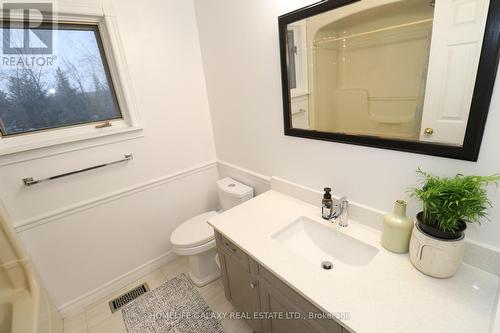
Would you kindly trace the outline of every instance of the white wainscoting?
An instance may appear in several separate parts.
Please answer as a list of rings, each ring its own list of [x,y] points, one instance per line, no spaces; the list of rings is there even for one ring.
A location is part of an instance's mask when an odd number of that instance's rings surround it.
[[[71,317],[80,313],[86,308],[92,304],[127,286],[131,283],[176,259],[178,257],[171,251],[168,252],[155,258],[140,266],[129,271],[110,281],[105,283],[98,287],[58,307],[59,312],[63,318]]]
[[[216,167],[217,163],[214,161],[192,168],[164,176],[138,184],[110,193],[97,197],[55,210],[17,222],[14,222],[14,229],[18,232],[25,231],[46,223],[60,219],[66,216],[74,214],[78,212],[122,198],[126,196],[131,195],[154,188],[176,180]]]
[[[183,221],[197,214],[217,208],[217,196],[215,183],[218,178],[217,162],[209,162],[199,166],[164,176],[81,202],[20,221],[14,221],[15,228],[31,256],[40,275],[59,310],[65,317],[77,313],[90,304],[164,264],[173,258],[169,240],[171,232]]]

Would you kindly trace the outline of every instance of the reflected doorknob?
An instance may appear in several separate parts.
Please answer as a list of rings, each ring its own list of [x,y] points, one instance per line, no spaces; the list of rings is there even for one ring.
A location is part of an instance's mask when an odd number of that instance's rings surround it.
[[[424,133],[427,135],[432,135],[434,132],[435,131],[431,128],[425,128]]]

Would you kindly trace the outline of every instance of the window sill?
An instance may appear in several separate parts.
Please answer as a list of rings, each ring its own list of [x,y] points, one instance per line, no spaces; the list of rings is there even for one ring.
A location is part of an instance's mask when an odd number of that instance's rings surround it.
[[[76,143],[84,142],[85,141],[110,139],[112,140],[106,140],[104,143],[109,143],[108,141],[112,142],[115,137],[131,134],[142,136],[141,132],[144,129],[140,126],[127,126],[129,127],[109,128],[103,129],[98,132],[81,133],[76,135],[68,135],[55,138],[49,138],[37,140],[25,140],[13,143],[9,142],[3,142],[4,140],[8,140],[11,138],[6,138],[0,139],[0,157],[11,155],[19,153],[37,150]],[[104,142],[99,142],[98,146]]]

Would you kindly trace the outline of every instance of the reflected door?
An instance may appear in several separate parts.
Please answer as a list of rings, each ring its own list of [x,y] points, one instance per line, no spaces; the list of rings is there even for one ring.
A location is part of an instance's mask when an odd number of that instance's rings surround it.
[[[420,141],[445,143],[459,146],[463,145],[473,95],[488,10],[489,0],[438,0],[435,5],[434,19],[428,76],[420,135]]]

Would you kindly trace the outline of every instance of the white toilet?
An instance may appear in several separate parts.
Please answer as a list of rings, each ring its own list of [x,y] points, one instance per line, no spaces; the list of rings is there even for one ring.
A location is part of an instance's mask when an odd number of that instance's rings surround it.
[[[188,256],[189,264],[189,276],[193,283],[200,287],[205,285],[220,277],[220,271],[215,261],[216,245],[213,228],[206,221],[219,213],[215,211],[211,211],[196,216],[184,222],[175,229],[170,238],[173,250],[177,255]],[[253,189],[228,177],[217,181],[219,204],[223,212],[253,197]]]

